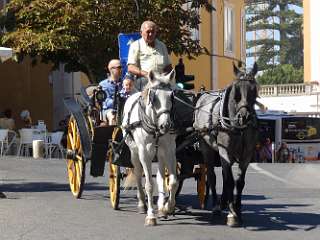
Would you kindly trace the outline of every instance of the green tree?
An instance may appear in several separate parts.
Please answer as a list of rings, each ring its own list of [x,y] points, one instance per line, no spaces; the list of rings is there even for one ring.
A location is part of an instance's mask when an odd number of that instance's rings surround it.
[[[293,65],[289,64],[284,64],[282,65],[278,65],[271,69],[265,70],[262,75],[258,76],[257,79],[258,83],[262,85],[271,84],[279,84],[298,83],[303,83],[303,79],[304,75],[303,70],[303,66],[298,69],[293,67]]]
[[[296,12],[294,9],[298,7],[302,7],[302,0],[270,0],[265,1],[264,6],[256,4],[250,5],[247,10],[248,17],[247,18],[247,32],[256,31],[271,30],[279,33],[279,39],[272,39],[268,38],[264,39],[251,39],[247,41],[247,49],[257,46],[257,52],[246,55],[250,58],[255,53],[258,57],[258,61],[259,69],[263,70],[272,68],[274,64],[291,64],[296,68],[303,66],[303,51],[302,28],[302,14]],[[275,62],[271,61],[276,58]]]
[[[2,37],[0,43],[13,48],[17,51],[20,59],[28,55],[35,59],[39,56],[43,62],[52,62],[56,67],[59,62],[65,63],[66,71],[84,71],[93,83],[100,80],[104,74],[104,63],[113,58],[118,58],[118,48],[117,35],[122,32],[138,32],[143,21],[149,19],[155,21],[160,27],[160,37],[167,45],[169,51],[179,55],[186,54],[191,57],[208,51],[200,45],[199,41],[192,39],[190,29],[197,27],[200,22],[200,17],[197,8],[204,7],[209,11],[213,9],[209,0],[84,0],[11,0],[5,10],[7,14],[0,20],[0,24],[6,27],[7,32]],[[191,1],[194,10],[186,10],[182,5]]]

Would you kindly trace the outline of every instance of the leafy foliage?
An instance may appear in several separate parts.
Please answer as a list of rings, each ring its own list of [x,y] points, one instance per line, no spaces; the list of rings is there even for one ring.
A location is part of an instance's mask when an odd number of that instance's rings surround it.
[[[84,71],[93,82],[100,80],[104,74],[104,64],[111,59],[118,57],[118,48],[117,35],[122,32],[138,32],[142,22],[149,19],[154,21],[159,25],[160,33],[159,38],[166,43],[169,51],[179,55],[186,54],[190,57],[204,53],[208,51],[200,45],[199,41],[191,39],[191,29],[197,27],[200,22],[200,17],[195,8],[204,7],[209,11],[213,9],[208,0],[79,0],[11,0],[5,10],[7,14],[0,21],[0,25],[5,26],[7,31],[0,40],[4,45],[15,49],[19,54],[21,59],[27,55],[32,57],[41,56],[44,62],[52,62],[56,66],[61,62],[66,63],[66,71]],[[192,2],[193,10],[182,8],[186,2]]]
[[[271,0],[265,3],[267,7],[262,9],[260,5],[252,5],[248,7],[247,12],[251,16],[247,18],[247,32],[254,31],[272,30],[279,33],[280,39],[272,39],[268,38],[264,39],[259,39],[247,41],[247,50],[254,46],[259,46],[256,53],[249,53],[247,56],[249,57],[255,54],[259,57],[257,62],[259,66],[259,68],[263,70],[273,68],[275,64],[291,64],[298,69],[303,65],[303,52],[302,29],[302,14],[298,13],[293,9],[297,7],[302,7],[302,0]],[[275,58],[275,62],[271,61]]]
[[[293,65],[289,64],[284,64],[282,65],[278,65],[271,69],[269,69],[263,72],[263,74],[257,77],[257,81],[261,84],[263,85],[270,84],[278,84],[297,83],[303,83],[303,74],[304,76],[303,70],[303,66],[298,69],[294,68]]]

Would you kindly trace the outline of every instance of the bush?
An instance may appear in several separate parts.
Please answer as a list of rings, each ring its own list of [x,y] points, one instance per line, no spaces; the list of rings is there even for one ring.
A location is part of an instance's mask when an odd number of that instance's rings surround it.
[[[303,66],[298,69],[294,68],[293,65],[289,64],[285,64],[283,65],[278,65],[271,69],[265,71],[260,75],[257,78],[258,83],[262,85],[277,84],[300,83],[303,83],[304,75],[303,70]]]

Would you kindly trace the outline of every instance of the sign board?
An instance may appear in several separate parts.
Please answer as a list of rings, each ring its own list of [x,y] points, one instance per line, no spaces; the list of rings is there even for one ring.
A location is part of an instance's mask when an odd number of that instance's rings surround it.
[[[128,55],[130,44],[141,37],[140,33],[120,33],[118,36],[119,52],[119,56],[122,67],[122,72],[123,76],[122,77],[126,74],[127,70],[127,63]]]
[[[320,141],[320,119],[318,118],[302,117],[287,117],[282,119],[282,139],[286,141],[291,141],[291,142],[295,141],[299,142],[300,141]]]

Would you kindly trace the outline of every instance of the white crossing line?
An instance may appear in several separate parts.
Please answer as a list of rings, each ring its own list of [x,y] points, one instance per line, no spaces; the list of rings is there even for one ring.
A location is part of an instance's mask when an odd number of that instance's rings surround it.
[[[252,167],[252,168],[260,173],[265,175],[273,179],[284,183],[290,185],[294,186],[298,186],[297,184],[293,183],[292,182],[277,176],[270,172],[264,169],[263,169],[256,164],[258,163],[252,163],[248,166]]]

